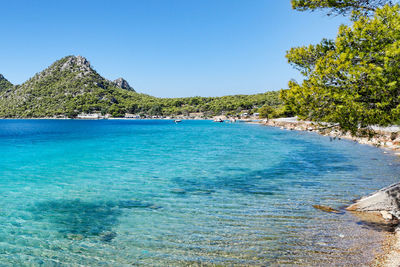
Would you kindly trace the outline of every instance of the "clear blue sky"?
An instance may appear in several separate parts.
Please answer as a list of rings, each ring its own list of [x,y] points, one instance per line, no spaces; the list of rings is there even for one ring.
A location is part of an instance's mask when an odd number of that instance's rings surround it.
[[[327,17],[320,13],[297,12],[290,9],[290,0],[142,0],[112,1],[50,0],[2,1],[0,22],[2,26],[0,48],[0,72],[14,84],[20,84],[55,61],[67,55],[81,55],[86,57],[100,74],[109,79],[124,77],[137,91],[156,96],[169,97],[202,95],[200,96],[218,96],[232,94],[249,94],[285,88],[291,78],[300,79],[299,74],[288,65],[285,58],[285,53],[290,47],[319,42],[324,37],[332,38],[336,35],[338,26],[347,20],[342,17]]]

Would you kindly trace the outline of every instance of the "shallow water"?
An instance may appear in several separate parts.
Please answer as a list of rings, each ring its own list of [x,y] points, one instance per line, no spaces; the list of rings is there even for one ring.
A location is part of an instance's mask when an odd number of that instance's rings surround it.
[[[184,121],[179,124],[167,121],[108,120],[104,121],[0,120],[0,265],[62,266],[67,265],[108,266],[149,265],[153,266],[206,265],[363,265],[372,260],[384,233],[378,228],[368,226],[349,213],[333,214],[314,209],[311,205],[318,204],[342,209],[354,199],[397,181],[400,173],[400,162],[392,155],[372,147],[359,145],[349,141],[332,141],[328,138],[308,133],[287,131],[258,125],[213,123],[208,121]]]

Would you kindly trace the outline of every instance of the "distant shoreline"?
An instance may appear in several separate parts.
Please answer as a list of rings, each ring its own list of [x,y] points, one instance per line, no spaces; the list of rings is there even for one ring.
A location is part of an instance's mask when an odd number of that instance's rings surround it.
[[[207,120],[212,121],[221,116],[216,116],[217,117],[200,118],[183,118],[179,117],[159,118],[118,118],[96,119],[92,119],[70,118],[56,118],[52,117],[46,118],[48,117],[38,118],[0,118],[0,120],[65,120],[86,121],[96,121],[117,120],[128,120],[132,121],[151,120],[159,120],[172,121],[176,120],[189,121],[194,121]],[[249,118],[251,119],[236,119],[237,124],[238,123],[259,123],[263,120],[259,119],[253,119]],[[223,122],[229,122],[229,119],[223,119]]]

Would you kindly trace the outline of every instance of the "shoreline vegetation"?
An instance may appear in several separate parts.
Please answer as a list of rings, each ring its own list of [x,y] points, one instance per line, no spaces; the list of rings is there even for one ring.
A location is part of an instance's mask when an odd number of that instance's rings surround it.
[[[35,117],[4,118],[0,118],[0,120],[69,120],[86,121],[109,120],[133,120],[131,121],[139,120],[137,121],[144,120],[167,120],[171,121],[178,120],[205,120],[223,122],[228,122],[259,123],[264,121],[257,116],[237,117],[216,116],[212,117],[187,117],[174,116],[170,117],[158,117],[136,118],[117,117],[103,118],[71,118],[49,117],[39,117],[35,118]]]

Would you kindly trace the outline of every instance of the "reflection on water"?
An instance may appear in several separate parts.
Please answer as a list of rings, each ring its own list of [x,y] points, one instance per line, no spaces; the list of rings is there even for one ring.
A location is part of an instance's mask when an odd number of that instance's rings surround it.
[[[217,265],[290,265],[323,266],[340,265],[350,266],[365,265],[372,259],[384,232],[392,230],[391,226],[362,218],[343,210],[354,199],[398,180],[400,165],[392,156],[372,147],[362,146],[345,141],[330,142],[329,138],[304,133],[284,131],[278,129],[244,124],[217,124],[201,121],[184,121],[178,125],[168,121],[48,121],[0,120],[0,150],[2,154],[0,165],[0,265],[11,266],[25,265],[40,266],[87,265],[123,266],[140,265],[158,266]],[[315,209],[313,205],[327,206],[337,209],[339,213],[330,213]]]

